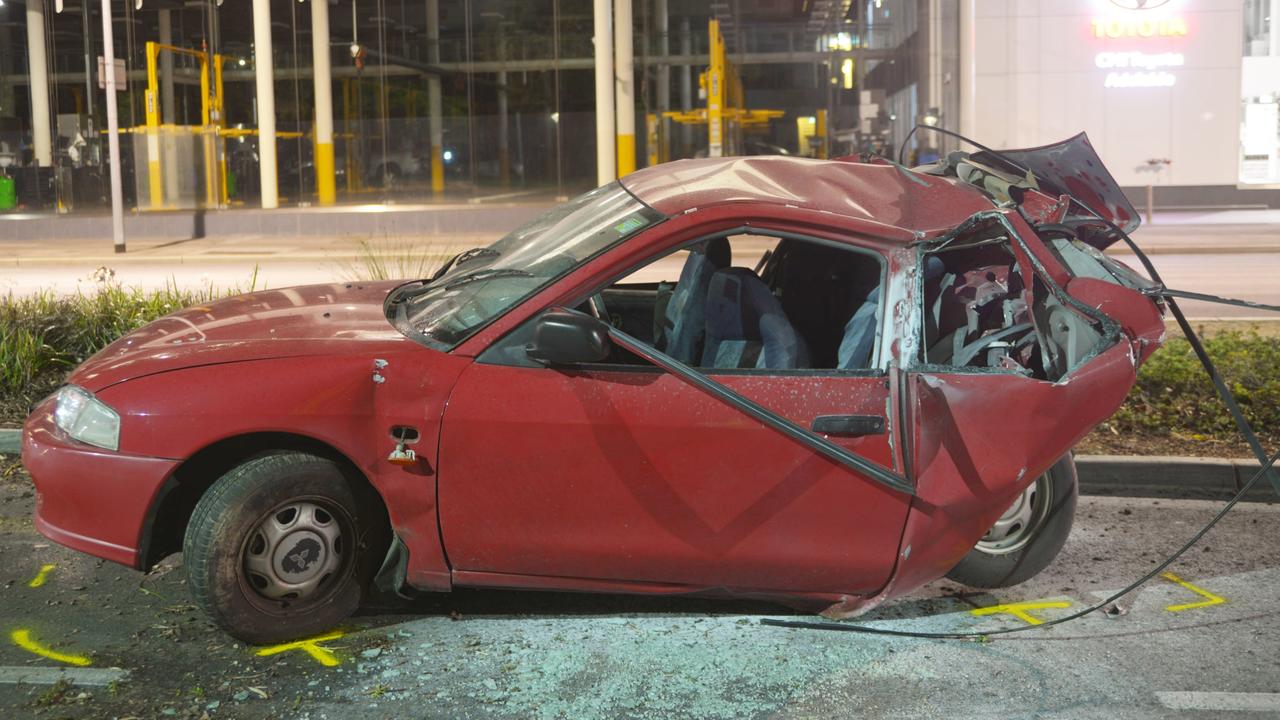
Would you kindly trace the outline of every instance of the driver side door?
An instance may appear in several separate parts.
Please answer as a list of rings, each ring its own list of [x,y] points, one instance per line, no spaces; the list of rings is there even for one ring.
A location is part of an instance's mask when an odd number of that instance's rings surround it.
[[[458,584],[555,587],[653,585],[678,589],[721,588],[742,592],[869,593],[884,585],[892,572],[911,496],[856,473],[670,373],[648,364],[600,363],[550,367],[534,362],[523,352],[537,316],[486,351],[460,375],[445,412],[440,449],[439,508],[444,544]],[[889,376],[884,370],[765,369],[705,370],[706,376],[807,430],[822,416],[880,421],[878,428],[830,428],[829,441],[883,467],[897,469]],[[606,288],[583,288],[582,297],[593,297]]]

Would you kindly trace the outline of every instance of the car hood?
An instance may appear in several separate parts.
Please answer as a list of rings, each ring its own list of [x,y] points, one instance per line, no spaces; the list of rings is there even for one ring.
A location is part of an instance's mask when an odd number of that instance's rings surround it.
[[[191,307],[161,318],[123,336],[87,360],[75,370],[68,381],[95,392],[118,382],[147,375],[196,366],[267,359],[332,354],[410,342],[385,319],[382,301],[399,282],[380,282],[301,286],[239,295]]]
[[[1009,170],[1013,170],[1003,159],[1008,158],[1031,172],[1040,190],[1054,196],[1069,194],[1075,201],[1070,207],[1064,222],[1070,224],[1093,221],[1093,213],[1121,228],[1127,233],[1133,233],[1140,226],[1140,217],[1103,163],[1084,132],[1066,140],[1037,148],[1003,150],[997,155],[983,151],[971,155],[976,160]],[[1102,250],[1118,241],[1119,235],[1103,233],[1087,235],[1081,239]]]

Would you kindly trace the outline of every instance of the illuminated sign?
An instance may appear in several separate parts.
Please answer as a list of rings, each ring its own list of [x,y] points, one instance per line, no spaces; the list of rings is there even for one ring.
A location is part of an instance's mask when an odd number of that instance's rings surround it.
[[[1139,17],[1135,18],[1093,18],[1092,23],[1092,30],[1095,37],[1116,39],[1123,38],[1180,37],[1188,35],[1188,28],[1184,19],[1177,16],[1172,17],[1154,18]]]
[[[1110,70],[1104,83],[1104,87],[1169,87],[1175,84],[1176,78],[1172,73],[1159,70],[1163,68],[1181,67],[1186,61],[1181,53],[1146,53],[1138,51],[1128,52],[1102,52],[1097,54],[1095,58],[1096,67]]]
[[[1176,84],[1176,76],[1167,72],[1110,72],[1104,83],[1104,87],[1131,88],[1170,87]]]
[[[1134,68],[1146,70],[1155,70],[1160,68],[1179,67],[1185,64],[1184,56],[1179,53],[1162,53],[1154,54],[1137,51],[1129,52],[1100,52],[1095,58],[1095,65],[1101,69],[1124,68]]]
[[[1168,70],[1185,65],[1185,57],[1179,52],[1150,53],[1137,50],[1110,51],[1098,52],[1095,58],[1095,67],[1108,71],[1103,86],[1110,88],[1150,88],[1171,87],[1176,84],[1176,76]],[[1147,38],[1179,39],[1188,35],[1188,27],[1184,18],[1174,15],[1138,13],[1132,14],[1127,13],[1118,16],[1093,18],[1091,22],[1092,33],[1095,38],[1107,40],[1132,40],[1142,45]],[[1121,6],[1131,10],[1149,10],[1164,4],[1158,0],[1126,0]]]
[[[1125,9],[1134,10],[1148,10],[1156,8],[1166,4],[1170,0],[1111,0],[1112,4]]]

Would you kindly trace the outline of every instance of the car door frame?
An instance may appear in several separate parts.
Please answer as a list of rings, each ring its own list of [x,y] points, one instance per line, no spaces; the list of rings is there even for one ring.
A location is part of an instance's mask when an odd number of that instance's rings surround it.
[[[900,355],[904,365],[901,409],[913,431],[902,438],[918,493],[904,531],[899,564],[888,586],[875,597],[856,600],[838,609],[835,616],[864,612],[889,596],[908,592],[947,573],[973,546],[1014,499],[1075,444],[1085,433],[1114,413],[1127,395],[1136,375],[1136,353],[1114,319],[1072,297],[1066,290],[1071,273],[1047,250],[1023,218],[1010,211],[983,211],[945,235],[957,236],[975,219],[995,219],[1008,230],[1010,252],[1024,276],[1034,276],[1060,301],[1084,315],[1099,321],[1105,330],[1095,350],[1056,380],[1027,377],[1011,370],[930,365],[923,360],[923,279],[917,275],[898,299],[905,343]],[[992,428],[994,413],[985,411],[997,399],[1007,414],[1053,405],[1055,419],[1037,425],[1057,431],[1038,445],[1001,438],[998,445],[1006,450],[989,454],[983,468],[1000,467],[1000,472],[979,472],[970,446],[980,434],[975,428]],[[901,247],[899,255],[920,268],[928,247]]]
[[[882,300],[878,315],[878,337],[873,374],[885,378],[890,388],[885,432],[909,436],[910,430],[903,431],[905,420],[900,383],[901,376],[892,360],[898,345],[892,336],[888,300],[893,289],[897,269],[888,250],[902,245],[902,230],[850,218],[848,223],[832,222],[831,216],[793,208],[765,207],[762,212],[744,213],[742,205],[705,211],[697,218],[686,217],[658,225],[576,269],[549,288],[538,293],[457,348],[457,352],[480,354],[502,343],[510,333],[538,314],[556,306],[571,306],[630,273],[702,238],[742,233],[786,237],[832,245],[854,252],[871,253],[881,265]],[[727,387],[645,345],[652,363],[688,382],[692,376],[706,381],[698,389],[805,444],[815,451],[813,440],[828,443],[811,431],[768,411],[755,412],[745,409],[754,403]],[[901,442],[888,441],[894,467],[887,471],[900,480],[895,486],[879,478],[868,478],[909,496],[915,491],[905,473],[908,466]],[[448,476],[448,458],[441,456],[441,472]],[[477,584],[477,578],[456,579],[461,584]],[[483,584],[502,584],[503,580],[480,579]]]

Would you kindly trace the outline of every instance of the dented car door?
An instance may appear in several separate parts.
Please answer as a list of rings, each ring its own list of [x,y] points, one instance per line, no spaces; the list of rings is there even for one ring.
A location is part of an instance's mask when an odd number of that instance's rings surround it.
[[[922,338],[918,361],[907,374],[906,451],[912,460],[917,495],[903,538],[900,566],[893,583],[896,594],[943,574],[961,560],[1025,488],[1120,406],[1134,381],[1139,358],[1154,347],[1163,329],[1156,305],[1100,268],[1092,277],[1082,278],[1083,262],[1069,268],[1060,251],[1051,251],[1021,218],[992,212],[936,243],[915,251],[921,252],[922,279],[909,302]],[[1108,308],[1124,311],[1115,319],[1102,312]],[[1087,304],[1069,292],[1081,288]]]

